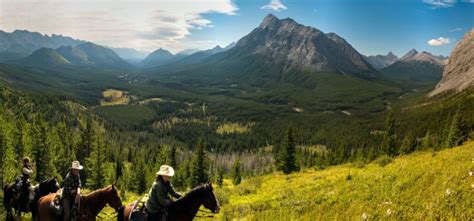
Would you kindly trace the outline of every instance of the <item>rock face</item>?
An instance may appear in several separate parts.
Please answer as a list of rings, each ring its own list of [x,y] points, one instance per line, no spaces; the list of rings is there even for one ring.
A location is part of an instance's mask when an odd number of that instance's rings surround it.
[[[369,56],[365,57],[366,61],[370,63],[373,67],[377,69],[381,69],[386,67],[394,63],[400,59],[390,51],[387,55],[383,55]]]
[[[365,78],[374,78],[377,76],[374,68],[348,43],[342,38],[334,33],[330,33],[326,34],[317,29],[299,24],[289,18],[281,20],[270,14],[264,18],[262,23],[250,33],[238,41],[234,47],[225,53],[232,53],[239,56],[255,55],[259,55],[269,62],[283,64],[284,70],[282,71],[293,69],[305,71],[318,72],[326,71],[359,76]]]
[[[462,40],[458,42],[456,46],[452,52],[450,56],[448,64],[444,67],[443,75],[441,81],[436,85],[435,89],[428,94],[429,98],[430,97],[449,91],[454,92],[460,92],[474,86],[474,29],[471,29],[471,31],[465,34]]]

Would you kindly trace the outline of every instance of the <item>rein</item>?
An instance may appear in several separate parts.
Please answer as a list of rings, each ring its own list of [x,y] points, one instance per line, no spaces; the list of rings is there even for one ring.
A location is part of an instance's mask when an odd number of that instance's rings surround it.
[[[195,217],[204,218],[212,218],[215,216],[213,215],[212,214],[212,213],[208,211],[199,209],[198,211],[202,213],[210,214],[208,215],[195,215]]]

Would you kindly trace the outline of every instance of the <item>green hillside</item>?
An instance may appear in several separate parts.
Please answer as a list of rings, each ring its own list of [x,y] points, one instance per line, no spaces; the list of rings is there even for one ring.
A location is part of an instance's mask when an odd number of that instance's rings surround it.
[[[321,170],[309,170],[289,175],[277,173],[245,180],[241,185],[234,187],[227,183],[221,188],[216,191],[222,205],[221,213],[215,219],[230,220],[361,220],[466,220],[474,218],[474,177],[468,174],[474,167],[474,141],[462,146],[437,152],[418,152],[397,158],[391,161],[386,158],[377,160],[370,164],[364,166],[348,164]]]

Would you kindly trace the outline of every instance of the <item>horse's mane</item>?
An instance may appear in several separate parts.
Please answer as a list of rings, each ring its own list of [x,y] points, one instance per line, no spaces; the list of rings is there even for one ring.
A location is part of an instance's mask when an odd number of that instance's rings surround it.
[[[190,198],[201,193],[201,191],[209,188],[209,185],[207,184],[202,184],[194,188],[188,192],[182,197],[175,202],[177,202],[181,200],[185,200]]]
[[[110,186],[104,187],[93,191],[85,195],[82,196],[86,199],[93,197],[95,197],[97,195],[107,191],[107,190],[111,188],[111,184]]]

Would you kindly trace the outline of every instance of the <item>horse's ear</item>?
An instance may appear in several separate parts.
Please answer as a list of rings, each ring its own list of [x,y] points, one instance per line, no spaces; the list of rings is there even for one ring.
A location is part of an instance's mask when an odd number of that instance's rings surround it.
[[[209,183],[209,187],[212,192],[213,190],[213,188],[212,183]]]

